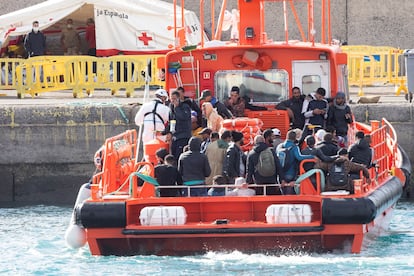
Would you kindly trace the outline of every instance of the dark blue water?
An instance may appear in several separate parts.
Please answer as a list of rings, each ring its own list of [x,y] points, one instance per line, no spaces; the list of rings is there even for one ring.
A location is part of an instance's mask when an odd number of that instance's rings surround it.
[[[248,255],[239,252],[221,253],[210,252],[202,256],[180,257],[160,257],[156,256],[110,257],[91,256],[87,247],[77,250],[67,248],[64,239],[64,234],[72,212],[71,208],[39,206],[0,209],[0,215],[2,219],[0,223],[0,275],[175,275],[306,275],[414,275],[414,202],[401,202],[397,205],[389,230],[385,235],[369,241],[361,254],[344,254],[340,252],[325,254],[294,253],[280,256],[269,256],[261,254]]]

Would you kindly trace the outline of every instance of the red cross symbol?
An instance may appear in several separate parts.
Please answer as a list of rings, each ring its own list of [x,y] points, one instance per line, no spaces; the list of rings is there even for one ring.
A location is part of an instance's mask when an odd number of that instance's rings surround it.
[[[142,35],[137,37],[139,38],[138,39],[142,41],[143,41],[144,45],[148,46],[149,45],[149,41],[152,40],[153,40],[153,38],[149,36],[148,37],[146,32],[142,32]]]

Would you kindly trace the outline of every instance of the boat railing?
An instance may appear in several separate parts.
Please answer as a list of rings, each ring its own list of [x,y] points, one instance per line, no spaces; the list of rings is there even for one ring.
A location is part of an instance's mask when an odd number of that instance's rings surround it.
[[[212,184],[214,185],[195,185],[187,186],[189,185],[171,186],[160,186],[157,188],[178,188],[182,190],[186,190],[186,193],[187,197],[191,197],[190,196],[191,189],[196,188],[202,188],[211,189],[209,188],[225,189],[225,195],[226,195],[231,191],[240,187],[233,184],[217,185]],[[280,192],[283,185],[278,183],[273,183],[275,184],[249,184],[245,186],[247,188],[256,190],[261,189],[259,190],[263,189],[263,193],[257,194],[255,195],[274,195],[268,191],[271,188],[277,188]]]
[[[295,182],[295,188],[296,194],[304,195],[308,194],[317,195],[321,194],[325,188],[325,173],[320,169],[312,169],[305,171],[303,166],[308,163],[314,163],[316,159],[311,159],[307,160],[303,160],[300,165],[302,172]],[[312,180],[312,176],[316,176],[313,178]]]
[[[299,31],[301,41],[310,41],[314,45],[316,39],[317,27],[315,23],[314,0],[293,0],[289,1],[277,0],[256,0],[254,1],[238,1],[238,9],[233,11],[231,15],[232,19],[232,32],[230,41],[242,45],[258,45],[271,42],[272,40],[268,38],[265,28],[266,19],[275,19],[270,17],[265,18],[266,14],[265,11],[268,6],[265,6],[266,2],[281,2],[283,5],[273,5],[272,9],[279,8],[272,15],[279,13],[283,20],[281,28],[279,31],[284,33],[285,42],[287,45],[292,38],[289,37],[289,30],[296,27]],[[223,0],[216,25],[215,6],[214,1],[210,1],[210,9],[205,12],[205,0],[200,0],[200,11],[199,13],[201,26],[207,26],[206,28],[211,30],[211,40],[221,40],[222,29],[225,17],[229,17],[226,13],[227,0]],[[321,2],[320,23],[320,42],[324,44],[331,44],[332,40],[331,27],[331,7],[330,0],[325,0]],[[298,12],[294,2],[307,2],[306,9],[307,7],[307,24],[302,24],[303,19],[299,18]],[[184,21],[177,25],[177,9],[174,9],[175,18],[174,31],[176,41],[184,41],[180,36],[180,30],[183,29]],[[211,16],[210,20],[211,22],[210,26],[206,24],[205,15],[209,12]],[[204,47],[205,41],[204,34],[202,31],[201,36],[201,47]],[[293,20],[289,20],[288,15],[293,14]],[[294,21],[296,25],[290,26],[290,21]],[[180,13],[184,13],[183,8]],[[176,6],[176,0],[173,2]],[[182,14],[181,18],[184,18]]]

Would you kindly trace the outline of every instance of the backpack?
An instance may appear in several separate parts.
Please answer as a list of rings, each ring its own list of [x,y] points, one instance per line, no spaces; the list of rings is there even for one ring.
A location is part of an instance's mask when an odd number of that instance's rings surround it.
[[[278,159],[279,157],[280,164],[285,172],[289,169],[289,167],[293,165],[292,159],[291,152],[293,146],[287,148],[281,147],[279,148],[277,153]]]
[[[256,169],[259,174],[264,177],[269,177],[275,175],[276,171],[276,167],[273,153],[271,149],[270,148],[266,148],[266,149],[260,152],[257,165],[256,164]]]
[[[349,190],[349,174],[346,172],[345,168],[345,164],[346,163],[343,162],[339,163],[333,163],[329,170],[327,174],[327,186],[328,184],[327,190],[335,190],[344,189]]]

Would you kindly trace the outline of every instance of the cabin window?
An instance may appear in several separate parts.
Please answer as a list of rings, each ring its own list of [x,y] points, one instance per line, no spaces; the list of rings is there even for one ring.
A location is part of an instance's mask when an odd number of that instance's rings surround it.
[[[240,89],[240,95],[252,103],[260,104],[276,103],[284,100],[288,98],[288,84],[289,80],[287,71],[283,70],[272,69],[264,72],[255,70],[249,71],[244,70],[232,71],[218,71],[215,75],[215,88],[216,96],[221,102],[228,98],[232,86],[238,86]]]
[[[322,87],[322,83],[321,78],[319,75],[304,75],[302,78],[302,93],[305,95],[309,95],[309,94],[314,92],[320,87]]]

